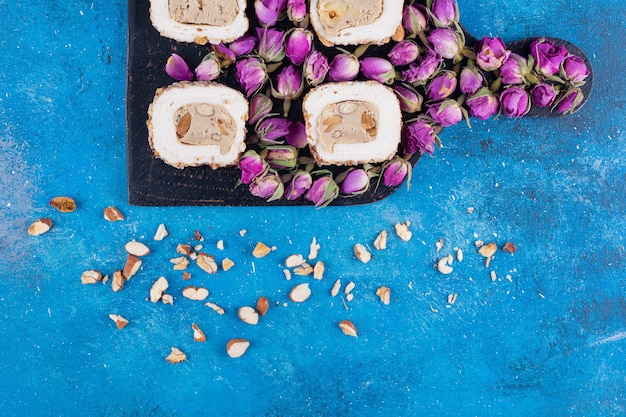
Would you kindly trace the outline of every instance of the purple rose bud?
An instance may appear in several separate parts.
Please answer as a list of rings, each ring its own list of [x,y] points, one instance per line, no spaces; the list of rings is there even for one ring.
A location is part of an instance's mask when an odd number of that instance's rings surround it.
[[[480,68],[486,71],[494,71],[502,66],[503,62],[507,60],[511,52],[507,50],[503,41],[498,37],[495,38],[483,37],[483,39],[476,44],[474,49],[477,55],[476,62]]]
[[[376,57],[369,57],[363,59],[361,62],[361,72],[365,78],[387,84],[393,83],[395,76],[395,70],[393,64],[385,59]]]
[[[447,28],[438,28],[430,32],[428,39],[431,43],[435,51],[442,57],[448,59],[452,59],[458,56],[463,46],[462,38],[454,31]]]
[[[406,31],[412,34],[422,33],[428,26],[428,15],[426,10],[424,6],[420,5],[408,5],[404,7],[402,17],[402,24]]]
[[[265,160],[253,150],[249,150],[242,157],[239,162],[239,167],[241,171],[241,181],[243,184],[247,184],[251,183],[254,179],[265,174],[269,167]]]
[[[214,53],[209,53],[203,60],[195,69],[196,78],[201,81],[210,81],[215,79],[219,76],[221,72],[221,68],[219,60],[216,58]]]
[[[410,163],[402,158],[396,156],[396,157],[387,163],[383,167],[383,182],[386,186],[390,187],[394,187],[400,185],[407,176],[410,181],[412,167]]]
[[[526,79],[526,75],[528,72],[528,64],[526,59],[519,55],[512,52],[505,61],[500,69],[500,73],[503,83],[512,85],[525,83]]]
[[[394,46],[391,50],[388,55],[391,62],[394,66],[407,65],[412,63],[416,60],[419,55],[419,48],[417,44],[413,41],[409,40],[402,40]]]
[[[302,72],[293,65],[285,66],[278,75],[275,89],[272,89],[272,94],[275,98],[284,99],[290,99],[299,97],[303,89],[303,84]]]
[[[502,111],[507,117],[516,118],[522,117],[527,114],[531,106],[531,100],[530,96],[523,87],[513,86],[503,90],[500,96],[500,100],[502,107]]]
[[[295,23],[301,22],[305,19],[307,12],[307,8],[306,4],[304,0],[287,0],[287,15],[290,20]]]
[[[466,99],[465,103],[469,107],[470,115],[481,120],[486,120],[498,113],[500,106],[499,98],[487,88],[483,87],[475,94]]]
[[[545,83],[540,83],[533,87],[530,92],[531,96],[532,104],[539,107],[550,107],[554,102],[558,93],[556,89],[552,85]]]
[[[475,93],[483,87],[483,77],[476,67],[465,67],[461,72],[459,78],[459,84],[460,90],[463,94],[467,94],[471,95]]]
[[[326,175],[315,180],[305,196],[305,199],[310,200],[316,207],[325,207],[339,195],[339,188],[333,179],[331,175]]]
[[[332,60],[329,66],[328,77],[329,81],[350,81],[356,78],[360,68],[360,64],[358,59],[353,54],[342,53],[335,56]]]
[[[301,121],[295,121],[291,123],[289,129],[289,133],[285,137],[286,142],[291,145],[299,149],[301,149],[307,146],[307,136],[305,126]]]
[[[270,168],[277,169],[287,169],[294,168],[297,163],[298,152],[295,147],[288,145],[271,145],[264,148],[261,152],[260,156],[269,164]]]
[[[565,79],[569,80],[574,83],[579,83],[585,80],[589,74],[589,71],[583,59],[577,56],[573,55],[568,55],[565,59],[562,65],[561,70],[561,74]]]
[[[248,124],[254,125],[260,120],[269,115],[273,107],[273,103],[271,99],[267,96],[263,94],[258,94],[251,98],[249,102],[249,113]]]
[[[427,153],[432,154],[434,151],[434,145],[436,137],[433,124],[425,118],[418,118],[416,121],[405,124],[402,131],[401,140],[403,151],[405,155],[411,155],[417,152],[421,154]]]
[[[177,80],[182,81],[189,81],[193,79],[193,74],[190,69],[188,65],[182,57],[177,54],[173,53],[167,60],[165,68],[166,73],[171,77]]]
[[[278,139],[284,138],[289,132],[291,121],[285,118],[279,118],[275,117],[273,118],[267,118],[262,120],[255,126],[255,130],[261,142],[268,144],[278,144],[283,142]]]
[[[285,44],[285,53],[294,65],[301,65],[311,50],[313,42],[313,35],[310,31],[298,28],[288,33]]]
[[[362,169],[351,169],[347,174],[343,180],[340,185],[340,192],[345,195],[358,195],[362,194],[368,190],[370,185],[370,175],[366,170]]]
[[[254,4],[254,8],[257,18],[262,25],[267,26],[272,26],[276,24],[279,16],[281,12],[285,10],[286,6],[286,0],[255,0]]]
[[[416,90],[409,86],[405,85],[397,85],[393,88],[399,100],[401,109],[406,112],[411,113],[415,113],[420,111],[422,107],[423,98]]]
[[[457,84],[456,72],[447,70],[438,74],[428,85],[426,89],[426,95],[432,100],[439,101],[448,97],[456,90]]]
[[[265,199],[269,202],[276,200],[282,197],[284,191],[284,187],[278,175],[275,171],[269,170],[262,176],[256,178],[249,186],[250,193],[255,196]]]
[[[408,82],[417,85],[422,85],[438,71],[442,63],[442,58],[433,50],[429,49],[426,55],[420,58],[417,63],[411,64],[407,70],[402,72],[402,81]]]
[[[307,81],[310,85],[315,86],[323,82],[329,70],[329,66],[327,58],[319,51],[314,51],[309,54],[305,60],[304,67],[304,75]]]
[[[309,172],[302,170],[297,170],[293,175],[290,181],[286,184],[284,192],[284,197],[288,200],[294,200],[298,198],[311,188],[313,180],[311,175]]]
[[[254,35],[245,35],[234,41],[229,45],[230,49],[236,57],[243,56],[241,55],[246,55],[253,51],[256,45],[257,39]]]
[[[455,0],[433,0],[431,7],[431,11],[435,18],[439,21],[441,25],[446,26],[450,26],[453,22],[458,22],[459,18],[459,10]]]
[[[539,73],[548,76],[556,74],[559,70],[566,56],[568,56],[568,51],[563,45],[556,46],[553,42],[544,38],[540,38],[533,41],[530,46],[531,54],[535,61],[535,70]]]
[[[221,67],[224,68],[233,63],[236,59],[235,53],[226,46],[222,44],[211,45],[215,55],[220,62]]]
[[[284,38],[284,32],[268,28],[256,28],[258,40],[259,41],[258,50],[259,56],[265,60],[265,62],[279,62],[285,57]]]
[[[444,127],[455,125],[463,119],[463,113],[459,104],[455,100],[450,99],[432,104],[427,111],[427,115],[431,117],[433,121]]]
[[[569,114],[573,113],[584,99],[584,95],[579,88],[570,88],[564,95],[558,102],[557,111],[561,114]]]
[[[263,86],[268,78],[266,70],[265,64],[259,60],[251,57],[237,61],[236,66],[236,74],[235,76],[236,80],[242,87],[245,91],[247,97],[251,96]]]

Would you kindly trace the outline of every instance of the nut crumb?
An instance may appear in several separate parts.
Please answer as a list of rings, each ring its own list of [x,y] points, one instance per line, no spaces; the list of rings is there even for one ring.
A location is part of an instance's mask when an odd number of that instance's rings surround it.
[[[173,296],[170,294],[164,294],[161,296],[161,300],[163,304],[168,304],[173,306],[174,300]]]
[[[382,286],[377,289],[376,294],[380,299],[380,300],[383,304],[388,305],[390,304],[390,296],[391,292],[390,288],[389,288],[385,286]]]
[[[311,275],[314,271],[314,270],[312,266],[305,263],[300,266],[295,268],[294,267],[293,273],[296,275],[302,276],[306,276]]]
[[[316,239],[317,238],[313,237],[310,246],[308,257],[309,260],[313,260],[317,258],[319,252],[320,246],[321,245],[317,244]]]
[[[456,302],[458,295],[457,293],[452,293],[454,294],[450,294],[447,296],[447,300],[448,304],[452,305]]]
[[[184,270],[188,267],[189,263],[189,260],[184,256],[179,256],[181,257],[172,258],[168,261],[173,264],[174,264],[173,269],[176,270]]]
[[[356,243],[353,248],[356,258],[360,261],[365,264],[369,262],[371,260],[372,256],[365,246],[359,243]]]
[[[205,300],[209,295],[209,291],[205,288],[201,287],[189,286],[183,289],[182,294],[185,298],[192,300],[201,301]]]
[[[125,244],[125,249],[129,254],[134,255],[139,257],[144,256],[149,254],[150,252],[149,248],[144,244],[135,240],[133,240]]]
[[[184,255],[189,255],[192,253],[192,249],[191,245],[187,244],[178,244],[176,248],[176,253]]]
[[[467,211],[470,215],[471,214],[474,212],[475,208],[473,207],[468,207]]]
[[[303,283],[295,286],[291,291],[289,297],[294,302],[303,302],[307,300],[311,295],[311,290],[308,283]]]
[[[341,286],[341,280],[339,279],[337,279],[333,285],[332,289],[331,290],[331,296],[333,297],[337,296],[340,290]]]
[[[464,255],[463,251],[459,248],[457,248],[456,251],[456,255],[457,261],[462,262],[464,258]]]
[[[28,229],[28,234],[32,236],[38,236],[45,233],[49,231],[52,225],[52,220],[49,218],[40,218],[31,224]]]
[[[317,261],[313,269],[313,278],[319,280],[323,279],[323,277],[325,270],[325,266],[323,262],[321,261]]]
[[[171,353],[164,359],[168,362],[172,364],[177,364],[179,363],[187,360],[187,358],[186,354],[179,349],[175,347],[171,347]]]
[[[222,261],[222,269],[225,271],[227,271],[231,269],[236,264],[232,260],[228,258],[224,258]]]
[[[184,271],[186,272],[183,272],[182,279],[185,280],[189,280],[191,279],[191,275],[188,271]]]
[[[239,231],[239,235],[242,237],[246,235],[247,231],[248,230],[243,229]]]
[[[252,325],[258,324],[259,319],[259,315],[257,311],[253,308],[248,306],[245,306],[238,309],[238,317],[245,323]]]
[[[127,260],[124,266],[123,270],[123,274],[126,279],[127,280],[134,276],[141,266],[142,262],[136,255],[128,254]]]
[[[163,293],[169,288],[169,284],[166,278],[161,276],[154,282],[150,290],[150,302],[155,303],[161,300]]]
[[[169,233],[163,223],[161,223],[157,228],[153,239],[157,241],[160,241],[164,239]]]
[[[240,357],[245,354],[250,345],[250,343],[248,340],[240,338],[230,339],[226,346],[227,354],[232,358],[236,358]]]
[[[117,208],[113,206],[109,206],[104,209],[104,218],[108,221],[110,222],[123,221],[125,218],[121,212]]]
[[[76,205],[75,201],[71,197],[63,196],[59,196],[51,199],[49,205],[54,208],[63,213],[67,213],[72,212],[76,210]]]
[[[346,301],[348,302],[352,302],[354,298],[354,294],[352,293],[350,293],[346,295]]]
[[[224,250],[224,241],[222,240],[218,240],[216,244],[217,249],[220,250]]]
[[[504,245],[503,250],[505,252],[513,254],[514,253],[517,251],[516,245],[515,244],[511,242],[508,242]]]
[[[82,273],[81,278],[81,283],[84,284],[94,284],[102,280],[102,274],[97,270],[87,270]]]
[[[350,294],[355,287],[356,285],[355,283],[351,281],[345,286],[344,290],[344,294]]]
[[[205,305],[213,310],[218,314],[220,315],[224,315],[225,314],[225,310],[221,307],[215,303],[211,302],[206,302]]]
[[[256,306],[256,310],[259,316],[265,316],[269,308],[269,300],[264,296],[260,296],[257,300]]]
[[[252,253],[255,258],[262,258],[266,256],[271,252],[271,248],[262,242],[258,242],[255,247]]]
[[[286,267],[291,268],[297,267],[304,264],[305,260],[303,256],[299,254],[295,254],[288,256],[286,260],[285,261],[285,265]]]
[[[118,329],[123,329],[129,322],[130,321],[121,316],[117,314],[109,314],[109,318],[114,321]]]
[[[439,272],[446,275],[452,273],[453,269],[449,264],[450,259],[449,256],[445,256],[439,260],[437,264],[437,268]]]
[[[411,239],[412,235],[412,233],[409,229],[409,227],[411,223],[408,221],[403,224],[399,223],[395,224],[395,229],[396,233],[403,241],[407,242]]]
[[[123,288],[126,280],[121,270],[113,272],[112,285],[112,290],[115,292],[121,291]]]
[[[291,275],[291,271],[287,269],[283,269],[283,272],[286,280],[291,280],[292,276]]]
[[[490,276],[492,281],[496,281],[497,279],[497,277],[495,271],[492,270],[490,273]]]
[[[194,341],[199,342],[205,342],[206,340],[206,336],[204,332],[199,328],[197,324],[193,323],[192,324],[192,325]]]
[[[387,247],[387,242],[388,234],[386,230],[383,230],[378,234],[373,243],[375,249],[380,250],[385,250]]]
[[[196,263],[201,269],[210,274],[214,274],[217,272],[218,268],[217,264],[213,256],[202,252],[197,253]]]
[[[436,251],[438,252],[443,248],[444,244],[444,240],[445,239],[441,238],[435,243],[436,247]]]
[[[356,328],[353,323],[349,320],[343,320],[339,322],[339,326],[343,333],[349,336],[354,337],[358,337],[358,336]]]

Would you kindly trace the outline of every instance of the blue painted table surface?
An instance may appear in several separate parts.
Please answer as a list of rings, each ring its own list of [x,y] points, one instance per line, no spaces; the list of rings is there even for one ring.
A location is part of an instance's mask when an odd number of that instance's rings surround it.
[[[588,54],[595,73],[594,91],[585,108],[566,118],[474,121],[471,131],[463,123],[442,133],[443,148],[416,165],[411,186],[378,203],[360,207],[309,208],[135,207],[127,205],[124,102],[127,5],[123,2],[0,0],[0,45],[4,54],[0,71],[0,343],[0,416],[187,416],[208,415],[279,416],[626,416],[626,339],[625,258],[626,214],[625,81],[626,4],[622,1],[460,0],[461,21],[474,36],[501,36],[505,42],[545,34],[571,41]],[[178,243],[190,242],[195,229],[203,233],[206,252],[235,261],[235,268],[210,277],[191,266],[192,279],[184,282],[169,262]],[[94,268],[110,274],[125,263],[124,243],[132,239],[144,241],[152,248],[138,274],[117,294],[107,285],[80,285],[81,271]],[[299,277],[286,281],[281,265],[290,253],[307,253],[312,237],[317,238],[327,273],[322,281]],[[236,316],[238,306],[253,305],[259,294],[269,297],[273,306],[256,327],[241,323]],[[377,233],[385,228],[390,234],[387,251],[375,251],[373,260],[365,266],[355,259],[351,248],[358,242],[370,246]],[[185,285],[207,286],[211,299],[227,308],[224,317],[179,294]],[[518,245],[514,255],[499,251],[487,269],[473,244],[477,239]],[[169,279],[174,306],[146,302],[151,283],[162,275]],[[336,278],[355,282],[355,299],[346,306],[328,293]],[[466,254],[450,275],[441,275],[432,265],[456,246]],[[238,360],[227,357],[224,344],[235,336],[251,340],[249,351]],[[72,195],[79,205],[75,213],[61,214],[47,205],[50,197]],[[310,282],[313,294],[304,304],[290,303],[287,294],[299,282]],[[55,222],[49,234],[27,237],[27,226],[38,217],[50,217]],[[404,243],[393,233],[394,223],[411,221],[412,240]],[[174,366],[163,360],[173,345],[187,353],[188,361]],[[103,207],[115,204],[127,219],[111,224],[103,219]],[[259,240],[277,248],[264,259],[253,259],[250,251]],[[349,318],[360,332],[357,339],[343,336],[336,323]],[[392,289],[391,305],[382,306],[374,292],[383,284]],[[194,343],[190,323],[196,323],[207,333],[207,343]],[[118,330],[107,315],[114,312],[131,320],[126,329]],[[159,223],[167,225],[170,235],[160,242],[151,240]],[[447,296],[458,293],[456,304],[448,305]],[[437,253],[435,243],[443,237],[445,246]],[[224,240],[224,251],[215,248],[218,239]]]

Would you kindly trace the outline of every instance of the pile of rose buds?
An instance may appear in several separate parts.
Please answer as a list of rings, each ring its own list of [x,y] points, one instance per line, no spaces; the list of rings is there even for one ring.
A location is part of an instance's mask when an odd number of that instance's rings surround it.
[[[514,119],[525,116],[533,106],[568,115],[577,110],[584,98],[581,88],[590,72],[583,59],[545,38],[538,38],[531,43],[529,56],[521,56],[509,50],[500,38],[484,38],[473,45],[466,44],[466,37],[459,24],[459,11],[455,0],[434,0],[407,2],[403,9],[402,31],[385,45],[360,45],[352,47],[325,47],[309,27],[306,0],[255,0],[248,33],[230,44],[211,45],[208,53],[193,73],[182,57],[173,53],[166,63],[166,73],[178,80],[212,80],[219,82],[228,80],[249,99],[247,150],[240,161],[241,183],[247,185],[252,194],[268,201],[284,198],[288,200],[303,198],[322,208],[337,198],[358,195],[378,186],[396,187],[406,180],[408,185],[412,169],[409,159],[415,154],[433,153],[441,129],[473,117],[484,120],[503,114]],[[297,100],[311,88],[325,82],[339,82],[353,80],[373,80],[388,85],[397,95],[403,114],[403,125],[401,143],[396,157],[385,163],[350,167],[338,173],[336,168],[316,167],[308,149],[301,107]]]

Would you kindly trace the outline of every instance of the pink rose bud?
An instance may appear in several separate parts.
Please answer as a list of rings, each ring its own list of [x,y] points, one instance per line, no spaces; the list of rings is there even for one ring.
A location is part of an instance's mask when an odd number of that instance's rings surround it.
[[[410,65],[408,69],[402,72],[402,81],[410,83],[414,85],[422,85],[436,73],[441,67],[443,60],[434,50],[429,49],[426,55],[422,57],[415,63]]]
[[[409,185],[411,174],[411,170],[412,168],[410,163],[402,158],[396,156],[395,158],[383,165],[383,182],[386,186],[391,187],[399,186],[407,177],[407,184]]]
[[[324,207],[331,203],[339,194],[339,188],[330,174],[319,178],[314,181],[311,187],[305,195],[305,199],[312,202],[316,207]]]
[[[290,130],[291,121],[285,118],[272,117],[274,118],[267,118],[260,121],[255,127],[255,131],[261,142],[268,144],[278,144],[283,142],[279,140],[289,134]]]
[[[583,100],[584,99],[584,95],[580,89],[581,88],[572,88],[565,92],[564,96],[559,101],[557,107],[557,111],[561,114],[570,114],[576,111],[578,107]]]
[[[431,11],[437,22],[441,26],[450,26],[453,22],[458,22],[459,18],[459,11],[458,6],[455,0],[433,0],[431,7]]]
[[[360,67],[359,61],[353,54],[342,53],[335,56],[332,60],[329,66],[328,77],[329,81],[349,81],[355,79],[358,74]]]
[[[455,125],[463,119],[463,113],[459,104],[454,100],[449,99],[439,102],[432,104],[427,111],[427,115],[431,117],[434,122],[439,124],[444,127]]]
[[[360,65],[362,74],[365,78],[387,84],[393,83],[395,76],[395,70],[393,64],[385,59],[376,57],[363,58]]]
[[[486,120],[498,113],[500,106],[499,98],[491,92],[487,87],[483,87],[475,94],[466,99],[465,103],[469,108],[469,112],[470,116],[475,117],[481,120]]]
[[[391,50],[388,55],[391,62],[394,66],[407,65],[412,63],[416,60],[419,55],[419,48],[417,44],[413,41],[409,40],[402,40],[394,46]]]
[[[502,111],[507,117],[516,118],[522,117],[527,114],[531,106],[531,100],[530,96],[523,87],[513,86],[503,90],[500,96],[500,100],[502,107]]]
[[[417,152],[421,154],[427,153],[432,154],[434,151],[434,147],[436,136],[433,124],[426,118],[422,117],[413,122],[406,123],[403,128],[401,138],[402,149],[405,155],[411,155]]]
[[[261,152],[260,156],[269,164],[270,168],[277,169],[287,169],[294,168],[297,163],[298,152],[295,147],[288,145],[271,145],[265,147]]]
[[[193,79],[193,74],[190,69],[188,65],[182,57],[177,54],[173,53],[167,60],[165,68],[166,73],[171,77],[177,80],[182,81],[189,81]]]
[[[424,6],[420,5],[408,5],[404,7],[402,17],[402,24],[406,31],[412,34],[420,33],[426,30],[428,26],[428,15],[427,11]]]
[[[254,179],[265,174],[269,168],[268,164],[266,163],[264,159],[253,150],[248,150],[242,157],[239,162],[239,167],[241,171],[241,181],[243,184],[247,184],[251,183]]]
[[[289,133],[285,137],[286,142],[291,145],[299,149],[301,149],[307,146],[307,136],[305,126],[301,121],[295,121],[291,123],[289,129]]]
[[[307,81],[310,85],[315,86],[323,82],[330,68],[327,59],[320,51],[314,51],[309,54],[305,60],[304,65],[304,75]]]
[[[284,191],[284,187],[278,174],[274,170],[269,170],[262,176],[257,177],[254,181],[249,184],[250,193],[255,196],[265,199],[269,202],[279,199],[282,197]]]
[[[526,75],[528,72],[528,64],[526,59],[519,55],[512,52],[505,61],[500,69],[500,73],[503,83],[512,85],[525,83],[526,79]]]
[[[446,28],[438,28],[430,32],[428,39],[431,43],[435,51],[442,57],[448,59],[452,59],[458,56],[463,46],[462,38],[453,30]]]
[[[426,95],[432,100],[438,101],[447,98],[456,90],[457,84],[456,72],[447,70],[439,73],[428,85],[426,89]]]
[[[294,65],[301,65],[304,63],[305,59],[312,49],[313,41],[313,34],[307,30],[297,28],[288,33],[286,38],[285,53],[286,55]]]
[[[249,113],[248,124],[254,125],[260,120],[269,115],[273,107],[273,103],[271,99],[267,96],[263,94],[258,94],[250,99],[249,104]]]
[[[539,107],[550,107],[554,102],[558,93],[556,89],[552,85],[545,83],[540,83],[533,87],[530,91],[531,96],[532,104]]]
[[[236,80],[242,87],[245,91],[247,97],[249,97],[260,89],[265,83],[268,78],[265,65],[262,61],[252,57],[237,61],[236,66],[236,72],[235,76]]]
[[[574,83],[579,83],[585,80],[589,74],[589,71],[583,59],[574,55],[570,55],[565,58],[561,68],[561,73],[562,77]]]
[[[420,111],[422,107],[423,98],[416,90],[411,87],[407,85],[394,85],[394,91],[399,100],[401,109],[406,112],[411,113],[415,113]]]
[[[272,94],[275,98],[284,99],[291,99],[299,97],[303,90],[304,83],[303,82],[302,72],[293,65],[285,66],[278,75],[275,89],[272,89]]]
[[[304,0],[287,0],[287,15],[290,20],[295,23],[302,22],[305,18],[307,14],[307,8],[306,4]]]
[[[281,12],[285,10],[286,6],[286,0],[255,0],[254,4],[254,8],[256,16],[260,23],[264,26],[272,26],[276,24],[279,16]]]
[[[220,62],[221,67],[224,68],[228,66],[236,60],[236,56],[233,51],[226,46],[222,44],[218,44],[216,45],[212,45],[212,48],[215,55]]]
[[[553,42],[544,38],[540,38],[533,41],[530,47],[532,56],[535,62],[534,66],[536,71],[541,74],[548,76],[556,74],[559,70],[568,53],[567,49],[563,45],[556,46]]]
[[[476,62],[480,68],[486,71],[494,71],[502,66],[503,62],[507,60],[511,52],[507,50],[502,40],[498,37],[495,38],[483,37],[483,39],[476,44],[474,49],[477,55]]]
[[[284,191],[284,197],[288,200],[295,200],[301,196],[311,188],[313,180],[311,174],[308,172],[303,170],[299,170],[295,172],[291,178],[286,184]]]
[[[232,42],[229,46],[230,49],[236,57],[243,56],[241,55],[246,55],[253,51],[256,46],[257,39],[255,36],[247,34],[243,36],[236,40]]]
[[[343,180],[340,185],[340,192],[345,195],[358,195],[362,194],[368,190],[370,185],[370,175],[366,170],[362,169],[354,169],[349,171]]]
[[[483,83],[484,79],[483,77],[476,67],[465,67],[461,72],[459,78],[459,83],[460,91],[464,94],[473,94],[483,87]]]
[[[210,81],[215,79],[219,76],[221,72],[221,68],[219,60],[216,58],[214,53],[209,53],[203,60],[195,69],[196,78],[201,81]]]
[[[284,32],[268,28],[256,28],[257,36],[259,41],[258,50],[259,56],[265,60],[265,62],[279,62],[285,57],[284,38]]]

